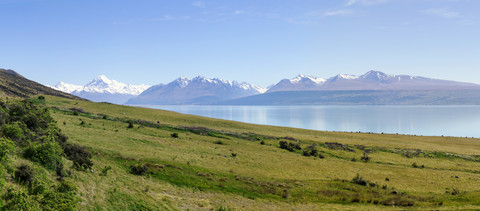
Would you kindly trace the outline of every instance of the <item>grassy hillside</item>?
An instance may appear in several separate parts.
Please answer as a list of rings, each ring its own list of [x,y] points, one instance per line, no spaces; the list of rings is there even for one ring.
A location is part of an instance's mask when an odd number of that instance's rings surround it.
[[[480,209],[480,139],[408,136],[385,134],[339,133],[247,124],[180,114],[174,112],[72,100],[48,96],[45,102],[58,126],[69,138],[69,142],[85,146],[93,153],[93,171],[78,171],[73,168],[71,179],[78,188],[80,203],[79,208],[87,210],[103,209],[112,210],[156,210],[160,209],[183,210],[211,209],[216,210],[242,209],[249,210],[274,210],[295,208],[304,210],[331,209]]]
[[[45,86],[33,81],[29,80],[12,70],[0,69],[0,97],[15,97],[26,98],[34,96],[39,94],[56,96],[63,97],[71,99],[81,99],[77,97],[66,93],[61,92]]]

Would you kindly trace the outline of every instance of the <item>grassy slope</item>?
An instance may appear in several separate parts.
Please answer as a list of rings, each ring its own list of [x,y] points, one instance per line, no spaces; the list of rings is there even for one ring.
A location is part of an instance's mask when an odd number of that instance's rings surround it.
[[[480,196],[480,163],[475,155],[480,155],[480,140],[474,139],[443,137],[433,137],[327,132],[247,124],[180,114],[174,112],[71,100],[47,96],[47,105],[57,107],[52,114],[65,134],[69,136],[71,142],[87,146],[94,151],[95,173],[77,172],[74,176],[82,195],[82,207],[88,209],[137,209],[141,208],[160,209],[197,209],[201,208],[278,209],[289,207],[304,209],[329,208],[352,209],[385,209],[384,205],[374,205],[391,201],[412,201],[417,208],[451,209],[456,208],[480,208],[478,200]],[[125,119],[144,120],[171,126],[200,126],[222,131],[241,133],[253,133],[277,137],[289,136],[300,140],[303,148],[317,142],[321,153],[326,159],[303,157],[300,152],[290,152],[278,148],[278,139],[265,139],[266,144],[232,137],[220,138],[164,127],[160,129],[136,125],[131,129],[127,129],[127,123],[120,121],[113,121],[115,117]],[[129,173],[128,165],[140,163],[152,164],[154,173],[149,176],[135,176]],[[365,179],[382,186],[386,184],[386,189],[361,186],[348,182],[358,173]],[[92,119],[92,115],[76,116],[61,109],[80,108],[92,114],[107,114],[107,119]],[[324,142],[336,142],[348,145],[354,152],[323,147]],[[368,155],[372,158],[369,162],[352,162],[352,157],[360,161],[364,147],[375,150]],[[112,167],[105,177],[100,172],[106,166]],[[178,140],[169,135],[174,132],[180,133]],[[412,163],[425,166],[425,168],[413,168]],[[457,195],[447,194],[455,189],[460,191]],[[224,145],[214,144],[220,140]],[[286,190],[288,197],[282,198]],[[82,120],[87,123],[80,126]],[[398,194],[390,194],[396,190]],[[233,158],[232,153],[238,154]]]

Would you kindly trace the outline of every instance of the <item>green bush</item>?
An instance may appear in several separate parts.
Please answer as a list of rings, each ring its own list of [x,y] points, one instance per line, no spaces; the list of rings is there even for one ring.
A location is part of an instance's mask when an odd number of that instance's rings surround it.
[[[368,183],[368,181],[363,179],[357,172],[357,175],[352,179],[352,183],[354,183],[359,185],[366,186]]]
[[[32,197],[20,189],[16,190],[12,188],[8,188],[7,191],[2,197],[5,201],[5,203],[3,207],[0,208],[3,210],[41,210],[40,204]]]
[[[135,175],[145,175],[147,174],[149,169],[148,168],[146,165],[137,164],[135,165],[131,165],[130,168],[131,173]]]
[[[63,149],[57,142],[51,141],[45,143],[41,144],[34,143],[30,146],[25,149],[24,154],[25,158],[26,158],[32,161],[39,163],[45,167],[46,168],[52,170],[56,170],[56,166],[60,164],[62,161]]]
[[[13,142],[6,138],[0,138],[0,162],[3,162],[8,160],[8,156],[12,153],[14,152],[15,146]]]
[[[290,142],[284,141],[280,141],[279,144],[281,149],[284,149],[292,152],[296,150],[301,150],[301,148],[299,144],[297,143]]]
[[[77,188],[72,182],[66,181],[62,181],[60,184],[53,186],[53,190],[45,193],[40,203],[45,208],[49,210],[76,210],[77,205],[79,200],[76,194]]]
[[[89,169],[93,166],[93,162],[91,160],[92,156],[90,152],[84,147],[74,144],[66,143],[62,145],[65,154],[69,160],[73,161],[74,167],[78,169]]]
[[[15,172],[15,179],[18,183],[28,185],[32,184],[35,178],[35,174],[33,168],[32,169],[29,165],[23,164],[19,166]]]
[[[24,133],[24,132],[21,126],[22,124],[19,122],[14,122],[16,123],[8,124],[4,125],[2,129],[3,135],[8,138],[12,140],[17,141],[21,140],[25,138]]]

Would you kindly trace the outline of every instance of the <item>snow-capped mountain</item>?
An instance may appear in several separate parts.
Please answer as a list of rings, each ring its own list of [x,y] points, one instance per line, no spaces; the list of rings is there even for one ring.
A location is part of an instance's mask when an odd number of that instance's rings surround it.
[[[476,89],[480,89],[480,85],[475,84],[451,81],[434,79],[416,76],[402,75],[391,75],[378,71],[373,70],[359,76],[344,74],[339,74],[326,80],[309,76],[300,75],[292,79],[284,79],[269,89],[267,92],[288,91],[329,90],[443,90]]]
[[[107,102],[119,104],[123,104],[129,99],[138,95],[151,86],[142,84],[140,85],[133,85],[127,84],[113,80],[109,79],[104,75],[100,75],[95,78],[84,86],[75,85],[61,82],[56,85],[51,87],[55,89],[75,95],[95,102]]]
[[[311,76],[306,76],[301,74],[296,77],[291,79],[284,79],[275,85],[269,88],[268,92],[283,91],[288,91],[307,90],[316,90],[323,85],[326,81],[325,79]]]
[[[216,78],[211,79],[205,77],[199,76],[192,79],[181,77],[165,85],[161,84],[150,87],[137,97],[130,99],[127,104],[159,105],[186,104],[208,104],[221,101],[258,94],[265,92],[265,89],[244,82],[240,83],[233,81],[224,80]]]
[[[70,93],[74,92],[75,91],[79,91],[83,89],[83,86],[71,84],[66,83],[62,81],[60,82],[54,86],[48,86],[50,87],[63,92]]]

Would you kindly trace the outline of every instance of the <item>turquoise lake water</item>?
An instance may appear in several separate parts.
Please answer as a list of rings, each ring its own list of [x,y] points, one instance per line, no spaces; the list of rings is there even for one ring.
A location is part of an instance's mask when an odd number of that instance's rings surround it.
[[[281,126],[328,131],[335,131],[387,133],[392,133],[416,135],[421,135],[471,137],[480,137],[480,106],[149,106],[147,107],[173,111],[182,113],[236,121],[259,124]]]

